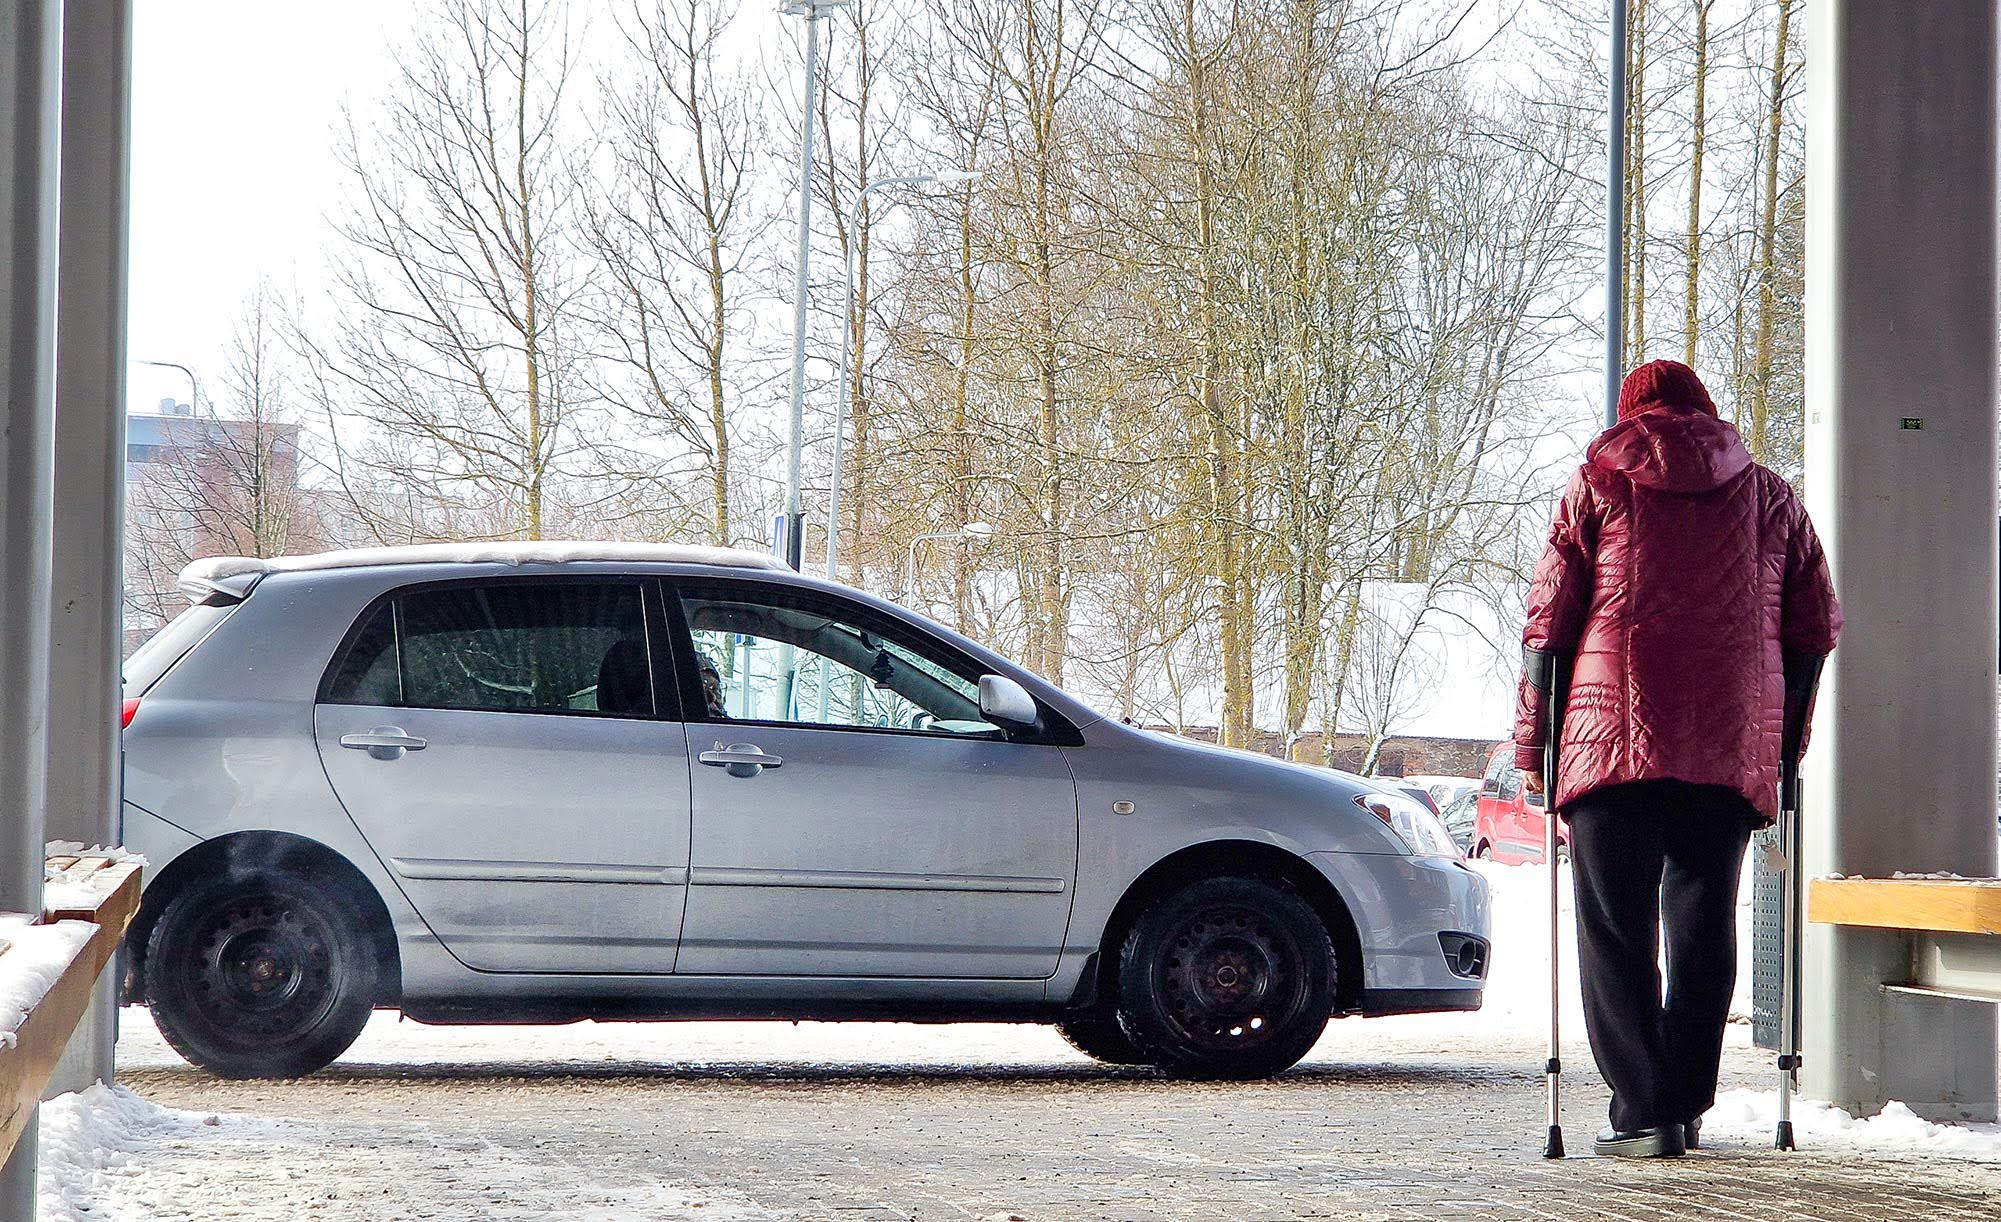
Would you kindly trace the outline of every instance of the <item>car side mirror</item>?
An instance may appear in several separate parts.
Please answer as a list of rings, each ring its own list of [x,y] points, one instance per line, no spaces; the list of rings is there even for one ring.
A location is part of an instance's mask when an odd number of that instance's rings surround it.
[[[1005,728],[1024,730],[1036,728],[1040,722],[1039,708],[1033,696],[1018,682],[1006,676],[988,673],[979,680],[979,705],[982,717],[988,721]]]

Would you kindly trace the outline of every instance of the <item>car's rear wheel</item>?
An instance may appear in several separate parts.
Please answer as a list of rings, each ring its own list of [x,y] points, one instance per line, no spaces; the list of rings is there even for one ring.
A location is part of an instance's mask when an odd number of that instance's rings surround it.
[[[1119,967],[1119,1014],[1125,1031],[1150,1062],[1168,1071],[1190,1077],[1249,1079],[1280,1073],[1306,1054],[1324,1029],[1336,996],[1337,960],[1328,930],[1308,903],[1283,883],[1253,878],[1220,878],[1194,882],[1164,897],[1141,915],[1124,942]]]
[[[1095,1012],[1069,1019],[1058,1024],[1058,1030],[1065,1040],[1078,1051],[1101,1062],[1119,1065],[1141,1065],[1150,1063],[1149,1057],[1122,1028],[1115,1014],[1108,1012]]]
[[[1491,845],[1483,841],[1476,846],[1473,855],[1476,860],[1490,861],[1493,855]]]
[[[325,1066],[349,1047],[367,1023],[376,995],[380,969],[369,932],[357,914],[309,879],[286,870],[257,870],[245,875],[221,875],[193,883],[167,903],[153,929],[147,945],[146,997],[163,1038],[186,1059],[225,1078],[284,1078],[305,1075]]]

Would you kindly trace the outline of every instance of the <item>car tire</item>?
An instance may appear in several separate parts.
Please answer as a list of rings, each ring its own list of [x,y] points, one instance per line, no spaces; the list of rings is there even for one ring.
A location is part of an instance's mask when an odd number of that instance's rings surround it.
[[[1119,962],[1119,1017],[1123,1028],[1151,1064],[1183,1077],[1240,1080],[1272,1076],[1292,1066],[1311,1049],[1326,1026],[1337,991],[1337,957],[1327,929],[1312,907],[1284,883],[1254,878],[1218,878],[1194,882],[1160,899],[1142,914],[1125,939]]]
[[[1098,1061],[1115,1065],[1145,1065],[1151,1063],[1147,1053],[1140,1048],[1125,1031],[1115,1013],[1094,1012],[1057,1023],[1057,1028],[1063,1039],[1079,1052]]]
[[[351,1045],[368,1021],[377,995],[380,967],[371,934],[355,910],[309,878],[281,868],[199,879],[168,901],[151,932],[146,951],[145,995],[165,1041],[191,1063],[225,1078],[291,1078],[311,1073],[330,1063]]]

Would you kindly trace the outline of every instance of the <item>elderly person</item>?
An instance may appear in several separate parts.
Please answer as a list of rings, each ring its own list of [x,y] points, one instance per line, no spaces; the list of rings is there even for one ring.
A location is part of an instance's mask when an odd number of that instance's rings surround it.
[[[1836,642],[1841,616],[1824,555],[1805,511],[1784,479],[1751,459],[1734,427],[1723,421],[1693,369],[1657,360],[1634,369],[1622,384],[1617,423],[1594,440],[1564,494],[1532,582],[1524,634],[1525,670],[1538,671],[1556,654],[1572,657],[1552,807],[1566,820],[1574,870],[1581,987],[1593,1056],[1612,1091],[1610,1126],[1593,1145],[1600,1155],[1674,1157],[1696,1141],[1701,1115],[1712,1105],[1736,967],[1735,894],[1749,836],[1775,819],[1789,676],[1797,694]],[[1517,762],[1539,789],[1546,696],[1524,675],[1515,734]],[[1665,999],[1659,966],[1662,931],[1666,941]]]

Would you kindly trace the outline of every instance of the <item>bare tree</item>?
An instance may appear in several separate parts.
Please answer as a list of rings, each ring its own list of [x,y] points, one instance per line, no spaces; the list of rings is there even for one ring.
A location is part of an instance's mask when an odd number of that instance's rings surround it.
[[[248,301],[237,324],[220,385],[220,402],[190,404],[191,414],[154,420],[158,439],[134,461],[127,495],[127,606],[149,621],[164,621],[178,606],[173,579],[191,560],[210,555],[272,556],[324,547],[336,531],[323,497],[302,485],[302,430],[278,315],[268,288],[260,286]]]
[[[637,67],[633,78],[614,77],[604,89],[612,190],[587,206],[589,241],[606,277],[594,328],[619,377],[607,396],[696,455],[708,491],[707,532],[712,542],[725,545],[735,538],[731,493],[735,397],[742,392],[746,361],[742,316],[757,297],[750,273],[761,215],[752,208],[751,162],[767,133],[751,105],[748,75],[721,66],[719,48],[735,7],[707,0],[635,0],[618,22],[625,52]]]
[[[338,229],[349,250],[339,276],[332,340],[310,343],[335,441],[346,444],[344,421],[365,420],[366,440],[343,459],[358,470],[346,487],[408,488],[408,495],[379,496],[363,510],[380,535],[420,537],[469,529],[494,536],[542,537],[566,507],[556,501],[566,464],[588,457],[581,433],[588,353],[573,315],[581,283],[565,93],[572,67],[566,16],[560,5],[539,0],[439,0],[437,17],[399,57],[397,76],[373,124],[348,123],[341,150],[355,195]],[[451,521],[399,520],[399,507],[456,505]]]

